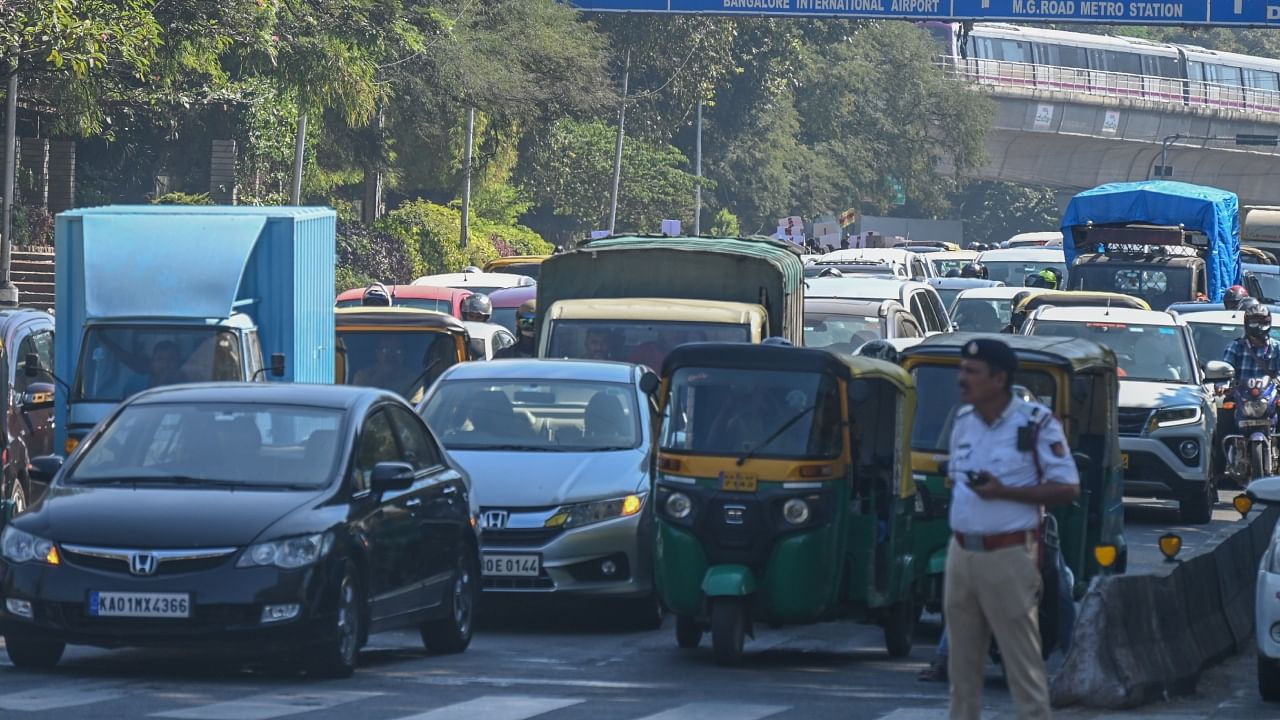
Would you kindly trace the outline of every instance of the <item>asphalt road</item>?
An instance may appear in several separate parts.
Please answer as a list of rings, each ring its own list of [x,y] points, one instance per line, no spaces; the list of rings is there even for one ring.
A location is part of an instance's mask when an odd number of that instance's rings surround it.
[[[582,606],[523,601],[487,607],[470,651],[458,656],[425,656],[415,633],[377,635],[362,656],[361,669],[348,681],[315,681],[275,669],[255,667],[253,658],[214,658],[192,651],[70,649],[55,672],[26,672],[13,669],[0,653],[0,717],[48,720],[75,718],[186,718],[194,720],[269,720],[273,718],[391,720],[598,720],[816,720],[862,718],[869,720],[930,720],[946,718],[946,687],[917,681],[916,675],[932,656],[940,629],[936,617],[928,617],[919,629],[911,658],[889,660],[879,628],[842,623],[758,631],[742,668],[728,669],[714,665],[707,641],[695,652],[676,649],[671,619],[659,632],[630,631],[609,605]],[[1069,709],[1055,714],[1067,718],[1256,718],[1274,716],[1278,709],[1262,704],[1253,688],[1253,657],[1235,658],[1204,680],[1198,695],[1121,714]],[[1134,501],[1128,511],[1132,570],[1161,561],[1154,540],[1178,520],[1172,506]],[[987,699],[991,718],[1014,718],[1008,694],[997,668],[988,668]],[[1216,525],[1235,521],[1227,492]],[[1203,528],[1178,528],[1192,547]]]

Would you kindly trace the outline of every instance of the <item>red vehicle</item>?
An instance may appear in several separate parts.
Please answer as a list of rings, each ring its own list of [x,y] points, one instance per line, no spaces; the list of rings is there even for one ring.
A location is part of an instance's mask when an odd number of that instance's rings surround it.
[[[519,332],[516,326],[516,313],[521,304],[529,300],[537,299],[537,286],[527,286],[494,290],[489,296],[493,309],[491,322],[499,324],[507,328],[514,336],[519,337]]]
[[[470,290],[442,287],[405,284],[386,286],[392,297],[394,306],[428,310],[449,314],[457,318],[461,318],[460,306],[463,300],[473,294]],[[335,306],[339,308],[361,306],[365,288],[357,288],[345,291],[338,295]]]

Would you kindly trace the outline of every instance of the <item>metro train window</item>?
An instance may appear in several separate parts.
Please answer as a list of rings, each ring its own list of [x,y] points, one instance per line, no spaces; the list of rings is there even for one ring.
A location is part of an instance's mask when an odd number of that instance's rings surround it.
[[[1153,56],[1142,56],[1143,71],[1143,75],[1170,78],[1181,78],[1182,75],[1176,58]]]
[[[1192,80],[1201,81],[1205,79],[1204,64],[1203,62],[1188,62],[1188,77]]]
[[[1242,73],[1241,69],[1222,65],[1206,65],[1207,79],[1211,82],[1223,85],[1234,86],[1238,87],[1243,85]]]
[[[1079,69],[1087,69],[1088,65],[1087,53],[1083,48],[1046,44],[1035,44],[1035,51],[1036,62],[1043,65]]]
[[[1248,69],[1244,71],[1245,75],[1246,85],[1251,88],[1262,90],[1275,91],[1280,90],[1280,77],[1277,73],[1259,70]]]
[[[1001,60],[1012,62],[1026,63],[1031,61],[1029,49],[1028,45],[1022,42],[1011,40],[1000,40],[1000,46]]]
[[[1137,75],[1141,75],[1143,71],[1140,55],[1133,53],[1110,51],[1103,51],[1104,65],[1103,69],[1110,72],[1114,72]]]

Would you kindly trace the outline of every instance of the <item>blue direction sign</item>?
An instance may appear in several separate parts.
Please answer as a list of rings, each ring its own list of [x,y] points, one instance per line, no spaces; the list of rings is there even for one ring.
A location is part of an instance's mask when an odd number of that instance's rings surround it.
[[[1214,25],[1273,25],[1280,26],[1280,2],[1267,2],[1263,0],[1211,0],[1211,20]]]
[[[953,14],[955,18],[982,20],[1022,22],[1092,22],[1108,24],[1139,24],[1156,25],[1179,24],[1204,24],[1208,22],[1208,3],[1204,0],[1164,0],[954,0]],[[1259,0],[1236,0],[1251,5]]]
[[[780,14],[863,17],[868,18],[897,18],[923,20],[947,16],[951,10],[951,0],[670,0],[671,12],[713,12],[717,13]]]

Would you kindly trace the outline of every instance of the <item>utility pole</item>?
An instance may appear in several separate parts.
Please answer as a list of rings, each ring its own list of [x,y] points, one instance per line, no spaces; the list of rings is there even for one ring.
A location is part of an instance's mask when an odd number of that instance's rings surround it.
[[[700,97],[697,105],[695,151],[695,202],[694,235],[701,235],[702,189],[702,126],[703,101]]]
[[[6,105],[7,109],[6,114],[3,219],[3,235],[0,252],[0,306],[16,307],[18,303],[18,290],[11,281],[12,233],[12,212],[14,200],[16,167],[16,124],[18,81],[18,65],[15,54],[9,65]]]
[[[615,154],[615,158],[610,207],[609,227],[608,228],[610,235],[614,234],[616,226],[617,207],[619,192],[623,150],[626,100],[628,91],[630,52],[630,47],[625,52],[624,68]]]
[[[302,180],[305,156],[305,149],[307,125],[307,105],[304,94],[300,92],[298,107],[298,119],[295,143],[294,168],[290,199],[290,204],[296,206],[301,204],[301,194]]]
[[[471,185],[474,129],[474,106],[467,109],[466,124],[465,156],[463,172],[464,180],[460,228],[460,247],[464,249],[468,247],[469,225],[469,211],[471,196]]]

